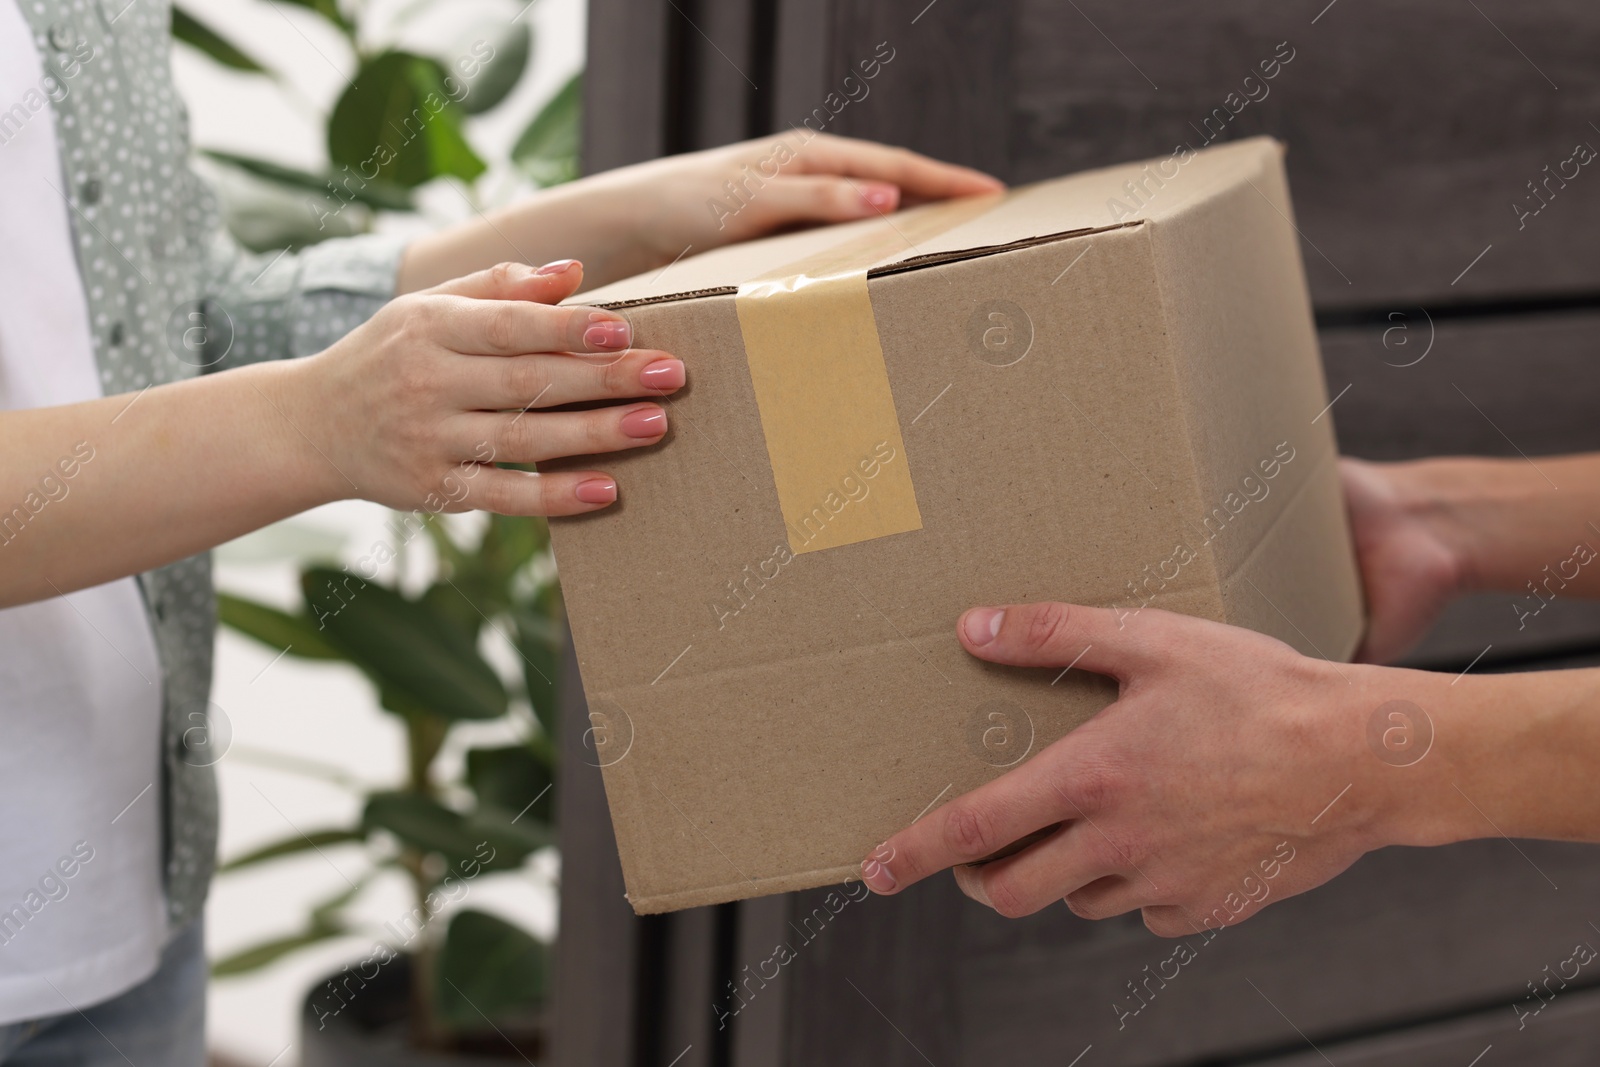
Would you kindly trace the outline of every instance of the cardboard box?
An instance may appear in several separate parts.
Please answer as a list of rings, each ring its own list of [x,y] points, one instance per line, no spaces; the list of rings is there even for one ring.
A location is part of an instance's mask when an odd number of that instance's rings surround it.
[[[576,298],[628,311],[639,344],[673,351],[689,364],[690,386],[668,404],[672,431],[660,447],[587,461],[616,473],[622,501],[599,514],[551,523],[591,720],[590,751],[603,772],[631,904],[643,914],[841,882],[890,833],[1042,749],[1115,698],[1113,683],[1087,674],[998,668],[967,656],[954,635],[958,616],[968,606],[1050,600],[1117,607],[1129,621],[1145,606],[1226,621],[1268,633],[1311,655],[1348,658],[1363,630],[1361,597],[1336,473],[1334,437],[1279,145],[1262,138],[1052,181],[1007,193],[719,250]]]

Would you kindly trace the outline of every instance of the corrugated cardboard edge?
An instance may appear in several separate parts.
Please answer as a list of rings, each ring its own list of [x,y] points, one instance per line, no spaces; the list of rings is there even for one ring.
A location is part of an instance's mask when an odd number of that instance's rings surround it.
[[[1046,244],[1118,230],[1146,226],[1151,220],[1141,218],[1094,227],[1087,227],[1041,235],[1009,243],[921,255],[880,267],[869,268],[866,272],[869,279],[947,263],[979,258]],[[719,286],[672,294],[602,302],[593,306],[620,311],[635,307],[654,306],[721,296],[737,296],[738,286]],[[581,302],[582,293],[563,303]]]
[[[748,898],[838,885],[862,879],[859,867],[853,865],[814,870],[769,878],[741,880],[713,886],[636,898],[631,895],[627,898],[635,913],[640,915],[657,914],[695,907],[727,903]]]

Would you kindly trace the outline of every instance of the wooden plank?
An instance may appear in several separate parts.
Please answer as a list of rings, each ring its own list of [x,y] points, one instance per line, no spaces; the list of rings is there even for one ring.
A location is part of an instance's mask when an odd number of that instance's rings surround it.
[[[777,5],[771,89],[766,98],[770,109],[759,117],[767,130],[784,130],[801,123],[826,94],[830,65],[826,53],[832,29],[832,4],[819,4],[814,0],[776,0]]]
[[[1477,669],[1512,661],[1524,662],[1561,651],[1600,649],[1600,601],[1554,600],[1523,624],[1514,607],[1518,602],[1512,593],[1485,593],[1469,597],[1450,605],[1426,639],[1400,665],[1456,672],[1477,660]]]
[[[802,105],[807,113],[818,107],[841,108],[826,130],[908,146],[946,159],[988,170],[1004,170],[1009,153],[1007,116],[1011,108],[1013,35],[1017,0],[835,0],[823,97]],[[893,49],[893,58],[869,84],[865,98],[847,102],[845,78],[857,74],[860,62],[872,59],[881,44]]]
[[[652,991],[660,1018],[660,1036],[651,1062],[661,1067],[721,1067],[716,1051],[720,1040],[713,1010],[723,963],[717,959],[717,908],[697,908],[663,917],[662,978],[659,988]]]
[[[963,1061],[960,1056],[961,1021],[957,1013],[957,989],[966,963],[950,939],[969,903],[942,877],[917,886],[892,899],[872,898],[850,903],[827,922],[826,890],[796,894],[790,930],[797,958],[788,966],[793,984],[788,1006],[786,1065],[868,1063],[885,1067],[921,1067],[969,1062],[999,1063],[1003,1060]],[[1011,1062],[1040,1062],[1032,1055]],[[980,1020],[965,1020],[966,1025],[988,1026]]]
[[[1587,931],[1589,902],[1600,888],[1600,856],[1589,846],[1531,842],[1510,843],[1496,838],[1436,849],[1388,849],[1369,855],[1336,880],[1307,894],[1276,904],[1248,922],[1220,933],[1209,944],[1189,938],[1194,958],[1174,965],[1175,942],[1149,936],[1136,915],[1100,924],[1083,923],[1061,907],[1013,924],[975,906],[962,916],[960,939],[947,944],[951,968],[959,973],[963,1063],[1027,1062],[1047,1047],[1070,1056],[1093,1043],[1095,1064],[1114,1067],[1225,1059],[1284,1044],[1285,1015],[1313,1041],[1452,1014],[1464,1005],[1508,1004],[1527,993],[1524,983],[1569,954],[1573,943]]]
[[[762,5],[751,0],[674,0],[673,15],[682,25],[677,29],[681,55],[676,68],[682,91],[680,143],[672,147],[684,151],[741,141],[756,131],[751,128],[756,96],[772,93],[768,58],[760,35]]]
[[[644,928],[625,901],[621,869],[593,745],[584,742],[591,725],[569,633],[561,683],[561,769],[557,789],[558,834],[562,860],[562,892],[560,896],[560,931],[557,948],[552,1062],[562,1067],[604,1063],[626,1067],[639,1062],[641,968],[646,967]]]
[[[1313,293],[1319,306],[1374,306],[1398,299],[1416,303],[1600,293],[1600,248],[1576,236],[1600,229],[1600,177],[1577,165],[1578,176],[1521,229],[1511,205],[1582,141],[1599,148],[1600,70],[1592,61],[1592,42],[1600,27],[1600,10],[1582,0],[1397,0],[1379,5],[1308,0],[1231,0],[1152,7],[1113,0],[1021,0],[1013,54],[1015,91],[1012,110],[964,104],[935,112],[938,122],[961,128],[1011,126],[1013,155],[1006,177],[1019,181],[1041,179],[1091,166],[1169,153],[1181,142],[1203,145],[1205,119],[1217,108],[1238,108],[1238,116],[1212,124],[1228,138],[1270,133],[1290,144],[1288,165]],[[1260,102],[1224,104],[1230,92],[1245,100],[1244,79],[1287,40],[1295,55],[1274,80],[1250,88]],[[946,75],[955,86],[972,87],[990,74],[955,61]],[[1457,282],[1452,282],[1491,244],[1494,248]]]
[[[1590,1067],[1600,1060],[1600,992],[1574,987],[1554,995],[1539,1013],[1522,1024],[1509,1005],[1447,1022],[1361,1040],[1329,1045],[1287,1057],[1247,1061],[1255,1067],[1325,1067],[1330,1060],[1344,1067],[1503,1067],[1520,1064],[1536,1064],[1540,1067]],[[1600,940],[1590,937],[1584,940],[1599,945]]]
[[[1529,457],[1600,449],[1600,420],[1595,417],[1594,388],[1600,381],[1593,343],[1600,313],[1592,312],[1436,320],[1430,325],[1421,308],[1396,308],[1391,325],[1322,330],[1320,337],[1330,397],[1343,393],[1331,410],[1343,453],[1370,459],[1393,460],[1457,454]]]
[[[732,1067],[782,1067],[788,1020],[788,1006],[792,988],[790,971],[784,966],[760,996],[741,1003],[727,999],[731,991],[720,984],[717,990],[719,1012],[728,1012],[732,1017],[727,1020],[732,1030],[729,1063]],[[795,904],[792,895],[780,895],[736,903],[737,929],[735,953],[726,973],[718,977],[729,983],[754,961],[759,973],[762,962],[773,958],[776,946],[789,942],[794,936],[788,925]]]
[[[896,51],[865,99],[847,104],[828,129],[900,143],[1023,181],[1126,159],[1169,153],[1176,143],[1268,133],[1285,139],[1308,270],[1318,304],[1327,308],[1600,295],[1600,251],[1570,236],[1600,225],[1600,180],[1552,182],[1548,206],[1520,221],[1511,207],[1583,140],[1600,141],[1588,118],[1600,111],[1600,76],[1580,42],[1600,28],[1600,12],[1575,0],[1490,1],[1475,8],[1432,0],[1333,7],[1312,26],[1318,3],[1235,0],[1163,10],[1160,17],[1113,0],[1086,0],[1070,10],[1046,0],[897,2],[846,0],[805,11],[795,0],[778,4],[778,53],[769,72],[756,28],[761,5],[731,0],[662,6],[598,0],[589,17],[593,42],[585,157],[594,168],[751,136],[764,121],[781,129],[842,98],[843,78],[884,41]],[[1211,117],[1283,40],[1295,56],[1266,87],[1268,95],[1223,123]],[[1466,68],[1476,74],[1459,92],[1439,93]],[[1563,87],[1553,92],[1539,69]]]
[[[584,172],[589,174],[657,157],[668,152],[672,99],[668,91],[671,55],[670,6],[636,0],[589,0],[587,14],[587,43],[581,152]]]

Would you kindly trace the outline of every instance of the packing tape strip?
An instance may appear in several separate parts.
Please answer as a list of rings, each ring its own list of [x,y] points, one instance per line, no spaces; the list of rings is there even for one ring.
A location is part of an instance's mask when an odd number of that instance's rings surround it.
[[[921,529],[922,522],[868,289],[868,270],[875,264],[991,210],[1001,199],[997,194],[934,205],[898,217],[863,237],[741,285],[735,303],[785,527],[794,553],[812,552]]]

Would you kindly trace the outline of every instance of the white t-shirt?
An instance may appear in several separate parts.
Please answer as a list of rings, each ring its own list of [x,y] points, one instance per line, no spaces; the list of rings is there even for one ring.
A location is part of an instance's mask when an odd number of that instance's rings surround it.
[[[129,578],[38,603],[0,611],[0,1024],[67,1012],[111,998],[151,975],[166,935],[160,866],[161,794],[159,761],[162,674],[144,603],[135,579]],[[0,114],[11,113],[0,149],[0,411],[75,403],[100,396],[85,297],[73,247],[52,108],[39,105],[49,86],[28,27],[13,0],[0,0]],[[7,539],[51,536],[51,494],[71,493],[72,481],[44,467],[29,479],[39,489],[36,497],[0,501],[0,520],[18,505],[38,507],[26,524],[0,527],[0,567],[5,567]],[[62,442],[62,457],[78,460],[99,445],[89,433],[84,443]]]

